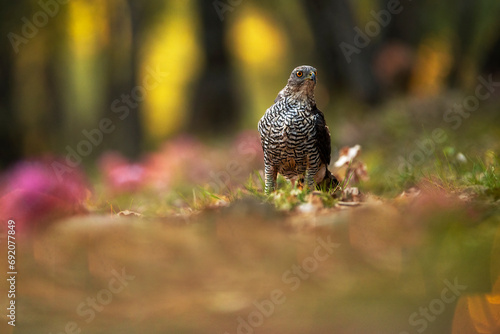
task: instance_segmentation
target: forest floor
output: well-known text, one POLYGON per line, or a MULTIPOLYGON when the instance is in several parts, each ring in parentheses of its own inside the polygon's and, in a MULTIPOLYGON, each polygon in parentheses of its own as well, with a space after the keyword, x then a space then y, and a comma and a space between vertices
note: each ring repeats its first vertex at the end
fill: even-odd
MULTIPOLYGON (((103 156, 85 187, 83 204, 76 215, 47 216, 35 225, 29 222, 40 214, 20 216, 17 247, 17 309, 16 328, 1 323, 2 333, 140 333, 498 333, 500 329, 500 129, 495 105, 487 106, 481 117, 443 122, 443 102, 439 98, 426 103, 419 101, 394 101, 373 112, 355 114, 348 120, 327 115, 334 140, 350 146, 332 158, 332 171, 343 181, 337 190, 308 192, 279 179, 277 191, 267 197, 262 190, 262 153, 256 131, 243 132, 230 143, 205 144, 187 136, 171 140, 138 163, 130 163, 114 152, 103 156)), ((43 208, 56 207, 63 196, 56 192, 41 201, 43 208)), ((0 231, 2 243, 7 237, 8 228, 0 231)), ((7 267, 7 259, 2 256, 1 265, 7 267)))

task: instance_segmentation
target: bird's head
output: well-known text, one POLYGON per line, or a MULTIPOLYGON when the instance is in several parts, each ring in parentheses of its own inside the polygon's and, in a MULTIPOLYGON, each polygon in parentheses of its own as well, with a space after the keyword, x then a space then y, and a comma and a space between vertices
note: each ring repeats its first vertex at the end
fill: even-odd
POLYGON ((314 89, 316 85, 316 80, 317 72, 316 68, 307 65, 303 65, 295 68, 290 75, 286 89, 286 95, 287 95, 298 102, 314 102, 314 89))

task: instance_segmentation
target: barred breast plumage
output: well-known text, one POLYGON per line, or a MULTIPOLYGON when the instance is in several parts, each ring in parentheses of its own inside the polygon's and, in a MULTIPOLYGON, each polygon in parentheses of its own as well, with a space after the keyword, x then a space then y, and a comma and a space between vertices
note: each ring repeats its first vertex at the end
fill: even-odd
POLYGON ((331 154, 330 134, 322 112, 317 109, 314 97, 314 89, 316 82, 316 69, 310 66, 300 66, 293 70, 286 86, 278 95, 274 103, 265 113, 259 122, 258 128, 264 153, 266 181, 266 194, 275 189, 277 172, 293 182, 303 175, 306 183, 310 188, 323 182, 338 183, 328 170, 331 154))

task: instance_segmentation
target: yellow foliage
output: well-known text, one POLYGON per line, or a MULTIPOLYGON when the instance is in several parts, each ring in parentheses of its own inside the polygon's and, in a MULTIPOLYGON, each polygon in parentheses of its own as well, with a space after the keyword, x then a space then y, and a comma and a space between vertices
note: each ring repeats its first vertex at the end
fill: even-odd
POLYGON ((243 61, 246 65, 260 68, 272 65, 273 67, 275 62, 280 61, 285 55, 285 36, 271 21, 254 9, 249 8, 241 15, 243 15, 236 23, 231 32, 230 44, 234 49, 236 56, 243 61))
POLYGON ((478 294, 468 295, 461 297, 455 310, 452 332, 453 334, 466 333, 478 333, 476 334, 496 333, 500 333, 500 278, 498 270, 498 249, 500 249, 500 229, 498 229, 495 241, 491 256, 491 271, 493 284, 491 293, 485 294, 478 294))
POLYGON ((163 71, 169 72, 168 76, 153 90, 149 91, 144 101, 145 123, 147 130, 148 140, 158 141, 175 132, 188 116, 189 102, 188 86, 192 81, 200 66, 200 48, 196 34, 197 22, 191 9, 191 1, 176 2, 175 7, 165 14, 157 28, 149 34, 150 38, 145 44, 142 71, 142 77, 146 76, 148 67, 154 68, 158 67, 163 71))
POLYGON ((286 82, 287 77, 279 77, 289 70, 290 64, 286 64, 288 49, 286 34, 280 27, 263 13, 248 5, 245 10, 234 14, 239 15, 230 30, 228 41, 228 46, 241 68, 242 81, 246 83, 245 88, 252 99, 245 105, 249 109, 244 113, 248 118, 246 122, 255 125, 267 107, 271 104, 279 90, 286 82), (278 84, 277 79, 281 79, 278 86, 273 86, 278 84))
POLYGON ((440 93, 446 86, 446 79, 450 71, 453 60, 451 49, 450 41, 442 37, 431 37, 424 40, 418 48, 416 64, 412 76, 410 90, 417 95, 434 96, 440 93))
POLYGON ((452 333, 460 333, 464 332, 481 334, 479 333, 496 333, 500 328, 498 322, 498 316, 500 309, 500 295, 488 294, 484 295, 474 295, 463 297, 458 304, 455 314, 452 333))
POLYGON ((69 3, 69 31, 72 47, 77 57, 86 57, 92 55, 107 41, 109 33, 107 23, 106 3, 102 1, 74 0, 69 3))

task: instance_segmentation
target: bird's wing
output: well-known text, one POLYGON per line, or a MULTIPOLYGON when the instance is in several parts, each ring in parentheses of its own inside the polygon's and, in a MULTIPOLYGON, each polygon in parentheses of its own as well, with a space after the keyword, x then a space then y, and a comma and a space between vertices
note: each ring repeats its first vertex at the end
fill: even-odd
POLYGON ((275 104, 274 104, 266 110, 266 111, 258 123, 258 132, 260 133, 261 143, 264 153, 266 151, 264 142, 267 141, 272 141, 271 135, 272 131, 271 132, 272 122, 272 115, 271 115, 274 109, 279 107, 275 104))
POLYGON ((330 132, 325 120, 323 112, 318 109, 315 106, 312 111, 315 115, 314 119, 315 123, 316 135, 316 145, 319 151, 321 161, 328 166, 330 162, 331 158, 331 139, 330 132))
POLYGON ((286 87, 282 89, 278 94, 274 101, 274 103, 276 103, 282 100, 283 98, 284 100, 284 94, 285 94, 284 92, 286 87))
POLYGON ((266 132, 265 129, 265 123, 264 125, 265 120, 264 119, 265 115, 259 120, 258 125, 258 131, 260 135, 261 142, 261 146, 263 150, 264 153, 265 151, 265 146, 264 144, 266 132))

